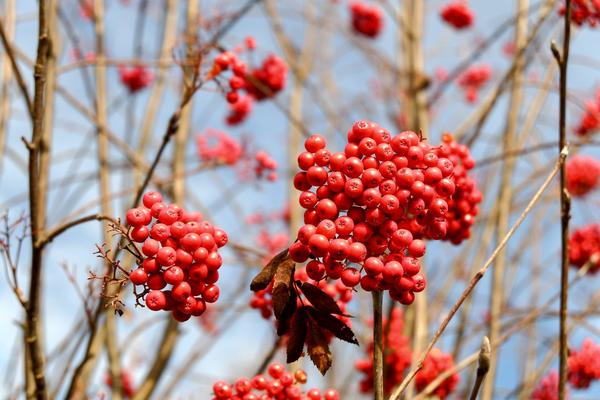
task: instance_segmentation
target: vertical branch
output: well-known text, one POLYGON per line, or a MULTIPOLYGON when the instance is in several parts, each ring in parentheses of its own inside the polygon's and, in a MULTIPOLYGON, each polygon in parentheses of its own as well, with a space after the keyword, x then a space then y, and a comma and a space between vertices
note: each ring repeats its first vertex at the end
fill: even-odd
MULTIPOLYGON (((104 0, 95 0, 94 5, 94 17, 96 64, 95 72, 96 88, 96 114, 98 122, 97 133, 97 153, 99 168, 100 209, 103 215, 113 215, 110 197, 110 174, 108 154, 109 144, 106 132, 107 121, 106 78, 106 59, 104 45, 104 0)), ((112 383, 111 387, 111 398, 118 400, 122 398, 121 370, 117 342, 117 327, 114 313, 107 313, 106 320, 106 333, 105 337, 108 360, 108 368, 112 383)), ((110 239, 108 221, 102 221, 103 243, 110 243, 110 239)), ((107 285, 106 296, 112 296, 115 289, 107 285)), ((106 274, 112 266, 108 262, 106 266, 106 274)))
MULTIPOLYGON (((137 150, 138 154, 142 157, 151 139, 158 111, 163 95, 166 81, 169 71, 166 61, 170 59, 175 42, 177 30, 179 0, 165 0, 165 25, 160 53, 159 57, 160 65, 155 83, 152 88, 142 123, 141 132, 137 150)), ((143 177, 143 170, 136 169, 135 180, 136 185, 141 184, 143 177)))
MULTIPOLYGON (((515 45, 517 49, 516 57, 510 80, 512 84, 507 119, 507 124, 502 139, 503 152, 509 152, 517 142, 517 124, 522 102, 522 86, 525 64, 525 47, 527 43, 527 18, 528 0, 516 0, 517 17, 515 21, 515 45)), ((500 321, 504 300, 504 280, 506 265, 506 251, 501 251, 498 256, 493 271, 491 285, 489 336, 490 341, 495 342, 500 334, 500 321)), ((500 179, 496 237, 501 238, 509 228, 513 192, 511 184, 516 158, 509 158, 505 160, 500 179)), ((485 400, 493 399, 496 367, 498 360, 497 354, 491 360, 488 376, 484 386, 481 398, 485 400)))
POLYGON ((405 2, 407 20, 412 22, 406 25, 407 33, 407 41, 408 77, 408 115, 410 123, 410 129, 428 132, 427 109, 427 103, 424 91, 425 87, 424 83, 422 43, 421 43, 423 31, 423 0, 411 0, 405 2))
MULTIPOLYGON (((8 132, 8 124, 10 108, 10 83, 12 79, 12 73, 11 62, 7 52, 4 52, 0 57, 1 70, 0 97, 0 178, 1 175, 4 157, 4 149, 8 132)), ((7 0, 5 4, 3 27, 4 35, 9 43, 13 40, 15 25, 15 0, 7 0)))
POLYGON ((382 302, 383 295, 381 291, 372 291, 373 309, 373 317, 374 321, 373 328, 373 335, 374 345, 373 356, 374 390, 374 400, 384 400, 383 361, 383 331, 382 327, 383 323, 382 309, 383 307, 382 302))
MULTIPOLYGON (((566 187, 566 170, 565 157, 560 157, 560 194, 561 216, 561 273, 560 296, 559 366, 559 400, 565 399, 566 393, 567 363, 568 353, 567 330, 568 274, 569 265, 568 246, 568 240, 570 213, 570 196, 566 187)), ((571 0, 565 0, 566 9, 564 17, 564 31, 562 55, 553 40, 552 45, 552 52, 559 66, 560 72, 559 137, 558 151, 560 155, 566 148, 566 112, 567 90, 567 78, 571 28, 571 0)))
MULTIPOLYGON (((41 210, 45 205, 40 203, 39 181, 40 177, 40 158, 47 149, 42 146, 44 131, 44 126, 47 67, 48 56, 51 44, 48 29, 47 10, 48 0, 40 0, 38 14, 38 43, 36 61, 34 67, 34 90, 32 135, 31 140, 27 145, 29 152, 29 195, 31 238, 32 242, 31 251, 31 264, 29 293, 26 314, 25 341, 30 359, 30 371, 33 375, 35 386, 33 397, 29 392, 28 397, 43 399, 47 398, 47 392, 44 366, 45 360, 42 345, 43 341, 40 323, 40 306, 42 265, 43 259, 43 247, 37 244, 39 238, 43 236, 44 229, 41 210)), ((25 371, 25 380, 29 372, 25 371)))

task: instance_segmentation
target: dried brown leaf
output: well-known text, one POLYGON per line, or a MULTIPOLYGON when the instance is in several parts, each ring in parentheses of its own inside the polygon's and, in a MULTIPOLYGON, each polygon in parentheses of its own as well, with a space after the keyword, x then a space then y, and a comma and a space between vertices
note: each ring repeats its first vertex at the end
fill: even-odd
POLYGON ((279 266, 287 260, 289 260, 288 248, 282 251, 274 256, 260 272, 252 281, 250 287, 252 291, 257 291, 265 289, 269 284, 273 278, 279 266))
POLYGON ((314 307, 319 310, 328 314, 333 314, 344 315, 342 311, 339 307, 335 300, 319 288, 316 286, 307 282, 302 283, 298 282, 295 284, 300 288, 302 292, 314 307))
POLYGON ((321 311, 311 307, 307 307, 307 310, 311 316, 319 326, 326 329, 332 333, 338 338, 347 342, 359 345, 354 333, 349 326, 344 323, 344 322, 333 315, 321 311))
POLYGON ((307 325, 308 321, 307 321, 305 308, 303 307, 298 309, 291 320, 290 332, 287 345, 287 364, 297 360, 301 357, 305 342, 308 330, 307 325))
POLYGON ((332 362, 332 357, 326 337, 319 326, 310 319, 308 319, 309 323, 308 326, 307 347, 308 353, 312 361, 323 376, 331 366, 332 362))
POLYGON ((272 297, 274 313, 277 319, 281 318, 290 298, 291 293, 294 289, 292 285, 295 266, 295 263, 287 256, 277 267, 276 271, 273 278, 273 284, 272 297))

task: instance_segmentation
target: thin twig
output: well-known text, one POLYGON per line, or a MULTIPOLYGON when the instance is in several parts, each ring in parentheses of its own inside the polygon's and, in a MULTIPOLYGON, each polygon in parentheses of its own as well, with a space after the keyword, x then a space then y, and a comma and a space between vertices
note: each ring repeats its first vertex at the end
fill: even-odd
MULTIPOLYGON (((561 282, 559 343, 559 400, 565 399, 566 390, 568 347, 567 338, 568 275, 569 265, 568 239, 571 201, 566 184, 566 154, 560 158, 560 194, 561 216, 561 282)), ((552 52, 559 66, 560 72, 559 133, 559 142, 558 147, 561 155, 566 145, 566 113, 567 91, 567 75, 571 29, 571 0, 565 0, 564 31, 562 54, 558 51, 555 41, 551 43, 552 52)))
POLYGON ((383 295, 381 291, 377 290, 372 292, 373 310, 373 317, 374 321, 373 328, 373 338, 374 342, 373 357, 373 374, 374 398, 376 400, 384 400, 383 365, 383 328, 382 330, 383 320, 382 304, 383 295))
POLYGON ((490 355, 491 351, 490 342, 488 337, 484 336, 481 346, 478 361, 479 359, 479 364, 477 370, 477 374, 475 383, 472 391, 470 396, 470 400, 476 400, 479 390, 484 379, 490 368, 490 355))

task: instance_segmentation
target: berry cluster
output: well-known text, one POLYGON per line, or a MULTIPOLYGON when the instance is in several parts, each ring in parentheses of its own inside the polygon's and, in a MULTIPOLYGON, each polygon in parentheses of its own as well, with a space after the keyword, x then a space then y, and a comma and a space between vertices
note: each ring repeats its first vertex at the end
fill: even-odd
MULTIPOLYGON (((392 312, 390 321, 384 320, 383 331, 387 333, 384 343, 384 362, 385 366, 384 371, 384 389, 386 393, 390 393, 392 389, 402 381, 405 369, 412 363, 412 356, 409 342, 409 338, 403 335, 404 325, 402 309, 395 308, 392 312)), ((373 352, 374 344, 371 340, 367 349, 368 358, 357 361, 356 365, 356 369, 366 375, 360 382, 360 391, 364 393, 368 393, 373 391, 373 352)))
MULTIPOLYGON (((323 278, 326 272, 320 263, 312 261, 307 264, 306 268, 300 268, 295 271, 294 276, 294 280, 304 282, 308 282, 318 287, 333 299, 334 299, 342 312, 346 314, 347 305, 351 300, 353 296, 352 291, 347 288, 343 281, 328 282, 323 278)), ((260 310, 262 317, 269 320, 273 314, 273 306, 271 297, 272 291, 272 282, 266 289, 254 292, 253 296, 250 301, 251 308, 260 310)), ((302 298, 298 298, 298 307, 305 305, 310 305, 309 300, 302 298)), ((350 320, 346 317, 336 316, 349 326, 350 320)))
POLYGON ((532 392, 531 397, 532 400, 558 400, 559 398, 558 394, 559 378, 557 370, 553 370, 541 380, 532 392))
POLYGON ((352 1, 350 5, 351 21, 354 32, 370 38, 374 38, 378 36, 383 26, 383 14, 380 8, 375 5, 370 5, 361 1, 352 1))
POLYGON ((600 379, 600 345, 596 345, 591 339, 584 339, 581 350, 576 350, 570 349, 567 364, 568 381, 574 388, 581 389, 588 388, 592 381, 600 379))
POLYGON ((264 151, 258 151, 255 155, 255 161, 254 172, 257 178, 259 179, 263 177, 272 182, 277 179, 277 175, 275 171, 277 167, 277 163, 269 154, 264 151))
POLYGON ((248 95, 238 95, 236 101, 229 104, 229 113, 226 117, 226 123, 229 125, 237 125, 243 122, 252 111, 253 101, 252 97, 248 95))
POLYGON ((119 66, 118 69, 121 83, 128 89, 130 93, 135 93, 149 86, 153 79, 153 73, 147 68, 143 66, 135 66, 131 68, 127 68, 124 66, 119 66))
POLYGON ((456 188, 452 197, 448 202, 449 209, 447 214, 448 226, 447 233, 445 239, 455 244, 459 244, 464 240, 469 238, 471 234, 470 229, 479 210, 478 204, 482 201, 482 194, 478 189, 475 180, 468 175, 468 171, 475 166, 475 162, 471 156, 468 147, 457 143, 450 134, 443 134, 443 144, 437 150, 438 157, 445 157, 451 160, 455 166, 453 177, 456 188))
POLYGON ((340 396, 337 390, 333 389, 327 389, 322 393, 320 390, 312 388, 304 394, 300 386, 306 383, 307 379, 306 373, 302 370, 298 370, 294 373, 288 372, 282 364, 274 363, 267 368, 268 376, 260 374, 251 379, 245 378, 239 378, 232 384, 222 381, 215 382, 213 385, 214 400, 339 400, 340 396))
POLYGON ((600 270, 600 225, 596 224, 591 224, 574 230, 569 239, 569 260, 570 264, 577 268, 582 268, 586 263, 591 262, 591 266, 589 272, 593 274, 600 270))
POLYGON ((214 77, 231 68, 233 74, 229 79, 229 84, 230 90, 226 96, 229 103, 234 104, 240 99, 239 91, 244 90, 255 99, 259 101, 275 95, 285 87, 287 76, 287 66, 281 58, 273 54, 268 55, 263 61, 260 67, 256 68, 249 72, 246 63, 242 60, 234 52, 226 51, 217 55, 214 61, 213 67, 208 76, 214 77))
POLYGON ((325 139, 319 135, 310 136, 305 143, 306 151, 298 156, 298 165, 302 171, 295 174, 294 187, 301 191, 299 201, 304 210, 304 225, 299 229, 296 242, 290 246, 290 257, 297 262, 305 262, 309 257, 314 259, 307 271, 311 279, 320 279, 311 275, 311 270, 325 271, 328 278, 335 279, 342 278, 342 282, 350 288, 360 284, 364 290, 389 290, 392 298, 404 304, 412 304, 415 292, 421 292, 427 284, 424 275, 420 273, 419 258, 423 257, 426 247, 424 239, 443 239, 447 232, 448 201, 455 192, 455 183, 452 177, 455 167, 451 160, 437 155, 438 149, 421 140, 415 132, 407 131, 392 137, 389 132, 372 122, 358 120, 348 132, 348 143, 343 152, 332 153, 326 149, 325 139), (358 269, 347 264, 358 264, 358 269))
POLYGON ((452 0, 440 10, 440 15, 443 20, 454 28, 459 30, 468 28, 473 24, 474 14, 472 10, 470 9, 466 0, 452 0))
MULTIPOLYGON (((451 354, 445 353, 435 347, 427 356, 423 363, 423 368, 415 375, 415 385, 418 392, 422 391, 442 373, 454 367, 453 359, 451 354)), ((438 399, 443 400, 456 389, 459 381, 459 375, 456 373, 446 379, 437 387, 433 393, 438 399)))
POLYGON ((595 158, 587 156, 574 156, 567 161, 566 166, 566 176, 567 180, 566 185, 569 192, 572 196, 577 197, 584 196, 595 189, 598 185, 600 178, 600 163, 595 158))
POLYGON ((222 162, 231 165, 235 164, 244 156, 244 151, 240 143, 234 138, 223 132, 212 129, 208 129, 205 133, 197 135, 196 139, 198 155, 202 161, 213 161, 222 162))
POLYGON ((458 76, 458 85, 463 89, 466 101, 470 103, 476 102, 481 89, 488 81, 491 78, 492 70, 490 66, 486 64, 479 65, 472 65, 458 76))
MULTIPOLYGON (((600 0, 571 0, 571 21, 577 25, 581 26, 587 23, 591 27, 595 27, 600 20, 600 0)), ((559 9, 559 14, 563 17, 567 9, 564 2, 559 9)))
POLYGON ((591 134, 600 129, 600 89, 596 93, 595 98, 590 100, 586 101, 585 106, 585 111, 581 118, 580 122, 578 124, 574 129, 574 131, 577 135, 584 136, 591 134))
POLYGON ((145 296, 145 305, 153 311, 171 311, 175 320, 182 322, 187 320, 192 316, 199 316, 206 310, 206 303, 213 303, 219 298, 219 287, 215 284, 219 277, 218 269, 222 266, 222 258, 217 250, 228 242, 227 234, 221 229, 202 219, 200 213, 188 213, 176 204, 164 204, 161 193, 148 191, 143 197, 143 207, 134 208, 127 211, 126 218, 128 225, 132 227, 129 234, 134 242, 142 243, 141 251, 145 257, 138 268, 130 272, 129 278, 134 285, 144 287, 141 296, 145 296), (171 284, 170 290, 164 289, 171 284))
MULTIPOLYGON (((133 383, 133 379, 131 375, 128 371, 121 371, 121 379, 122 393, 123 397, 127 399, 134 397, 135 393, 135 389, 133 383)), ((107 373, 104 378, 105 385, 112 388, 112 379, 111 374, 107 373)))

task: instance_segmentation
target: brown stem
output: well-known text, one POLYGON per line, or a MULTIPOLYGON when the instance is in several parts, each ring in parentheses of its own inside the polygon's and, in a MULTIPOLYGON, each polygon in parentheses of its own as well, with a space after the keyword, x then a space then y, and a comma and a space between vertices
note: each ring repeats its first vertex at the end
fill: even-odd
MULTIPOLYGON (((569 265, 568 240, 571 201, 566 185, 566 155, 560 158, 560 194, 561 216, 561 282, 559 336, 559 400, 565 399, 566 395, 567 361, 568 355, 567 330, 568 274, 569 265)), ((559 154, 563 154, 566 143, 566 112, 567 90, 567 75, 571 29, 571 0, 565 0, 564 31, 562 54, 561 55, 553 41, 551 48, 560 70, 559 139, 559 154)))
POLYGON ((30 283, 24 334, 25 341, 30 359, 30 371, 33 375, 35 386, 34 398, 41 399, 47 399, 47 392, 44 365, 45 361, 43 352, 40 322, 40 305, 43 252, 43 248, 35 246, 44 229, 43 225, 41 209, 44 205, 40 203, 39 180, 43 174, 40 170, 40 158, 47 149, 42 147, 42 143, 44 132, 45 98, 46 94, 47 64, 50 48, 50 39, 48 29, 48 0, 41 0, 39 4, 38 15, 39 22, 37 55, 34 67, 34 87, 32 139, 28 146, 29 154, 29 192, 31 236, 32 241, 30 283))
POLYGON ((374 400, 384 400, 383 362, 383 314, 382 309, 383 307, 382 302, 383 296, 381 291, 372 291, 373 309, 373 321, 374 319, 373 332, 374 348, 373 352, 374 392, 374 400))
MULTIPOLYGON (((390 400, 397 400, 410 382, 422 367, 424 360, 438 340, 458 310, 466 299, 472 292, 477 284, 483 277, 500 252, 503 250, 507 243, 531 211, 558 172, 561 162, 557 162, 549 175, 530 201, 514 224, 501 241, 482 267, 471 279, 470 283, 464 290, 457 301, 451 308, 425 350, 421 355, 416 365, 409 373, 391 395, 390 400)), ((566 150, 561 153, 561 157, 566 157, 566 150)))

